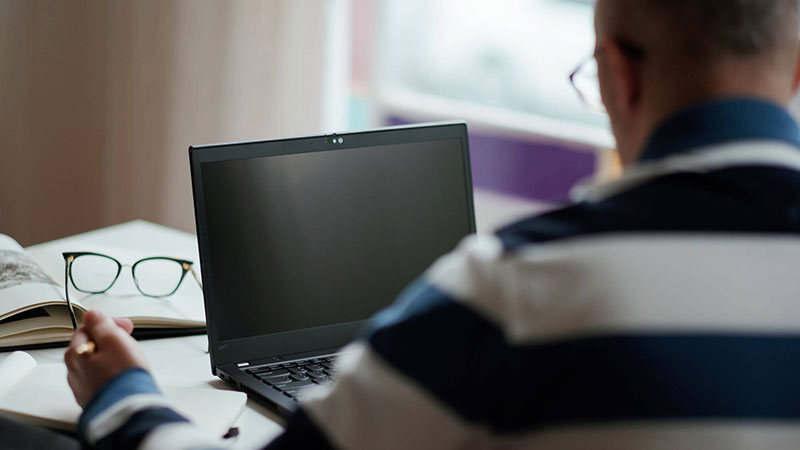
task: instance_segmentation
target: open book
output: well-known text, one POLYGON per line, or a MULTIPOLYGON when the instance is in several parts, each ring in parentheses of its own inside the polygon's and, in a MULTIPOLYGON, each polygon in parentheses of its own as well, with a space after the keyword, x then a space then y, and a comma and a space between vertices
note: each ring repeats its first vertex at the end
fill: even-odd
MULTIPOLYGON (((65 364, 37 364, 33 357, 27 353, 19 351, 11 354, 0 363, 0 413, 12 419, 33 425, 69 431, 74 431, 82 410, 76 402, 68 385, 66 376, 67 370, 65 364)), ((244 410, 247 397, 242 392, 200 388, 159 386, 172 404, 175 410, 201 428, 221 437, 244 410)))
MULTIPOLYGON (((64 295, 64 262, 58 253, 49 252, 37 262, 18 243, 8 236, 0 234, 0 349, 6 349, 68 343, 73 333, 69 312, 64 295)), ((135 325, 134 337, 155 337, 180 334, 197 334, 205 331, 205 321, 201 289, 190 279, 186 279, 174 295, 162 298, 145 297, 136 291, 128 268, 124 266, 118 280, 107 293, 90 295, 72 291, 70 296, 79 324, 85 311, 95 309, 116 317, 129 317, 135 325)), ((76 251, 99 251, 126 262, 142 256, 128 249, 98 248, 72 248, 76 251)))

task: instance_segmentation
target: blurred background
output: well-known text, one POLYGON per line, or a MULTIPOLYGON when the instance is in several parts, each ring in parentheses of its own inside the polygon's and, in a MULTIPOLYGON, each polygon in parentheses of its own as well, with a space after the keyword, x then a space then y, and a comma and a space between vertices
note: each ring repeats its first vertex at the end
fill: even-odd
POLYGON ((572 185, 587 177, 612 176, 617 170, 607 118, 584 108, 569 83, 568 74, 593 51, 593 0, 107 0, 0 0, 0 231, 28 245, 129 220, 143 219, 193 232, 194 222, 187 147, 194 144, 272 138, 371 128, 390 124, 453 119, 466 119, 470 132, 473 179, 481 204, 505 204, 515 211, 536 210, 564 202, 572 185))

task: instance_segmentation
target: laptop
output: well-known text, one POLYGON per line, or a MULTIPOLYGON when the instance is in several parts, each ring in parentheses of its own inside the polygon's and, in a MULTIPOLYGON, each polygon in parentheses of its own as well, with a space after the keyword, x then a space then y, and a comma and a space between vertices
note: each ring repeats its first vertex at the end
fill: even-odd
POLYGON ((475 230, 467 132, 465 123, 442 123, 395 127, 366 131, 263 141, 194 146, 189 151, 212 373, 286 418, 295 409, 306 387, 330 383, 335 379, 335 357, 340 348, 352 341, 377 311, 391 304, 405 286, 419 276, 440 256, 452 250, 461 239, 475 230))

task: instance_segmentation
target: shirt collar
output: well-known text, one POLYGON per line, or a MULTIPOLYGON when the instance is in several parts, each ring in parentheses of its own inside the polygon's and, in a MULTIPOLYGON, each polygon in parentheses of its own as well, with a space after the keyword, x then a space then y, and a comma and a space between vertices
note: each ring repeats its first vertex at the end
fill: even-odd
POLYGON ((649 161, 711 145, 740 140, 774 140, 786 142, 800 148, 800 129, 795 121, 786 110, 773 103, 751 98, 731 98, 711 101, 695 105, 681 111, 664 121, 654 132, 645 146, 639 161, 649 161))

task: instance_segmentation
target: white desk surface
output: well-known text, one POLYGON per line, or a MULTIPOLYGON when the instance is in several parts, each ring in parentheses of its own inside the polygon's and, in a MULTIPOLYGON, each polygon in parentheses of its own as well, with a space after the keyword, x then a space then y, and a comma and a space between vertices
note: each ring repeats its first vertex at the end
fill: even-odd
MULTIPOLYGON (((80 246, 87 242, 96 246, 123 248, 140 251, 151 251, 155 254, 180 257, 199 262, 196 237, 192 234, 143 221, 133 221, 32 246, 26 249, 38 258, 43 256, 60 258, 60 251, 81 250, 80 246)), ((221 389, 229 388, 220 380, 211 374, 209 358, 207 351, 208 344, 206 335, 139 341, 149 362, 151 370, 158 381, 166 384, 221 389)), ((479 232, 488 232, 503 224, 528 214, 546 209, 548 205, 509 197, 486 191, 475 190, 476 223, 479 232)), ((278 416, 254 401, 248 400, 246 409, 235 424, 241 432, 233 448, 259 448, 282 430, 278 416)), ((29 351, 39 363, 62 363, 64 347, 29 351)), ((202 304, 202 294, 198 286, 185 279, 180 288, 185 293, 195 290, 199 304, 202 304)), ((0 353, 1 362, 9 353, 0 353)))

